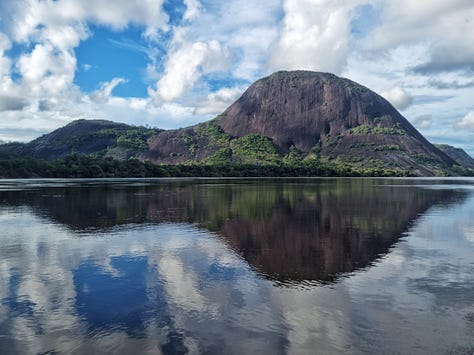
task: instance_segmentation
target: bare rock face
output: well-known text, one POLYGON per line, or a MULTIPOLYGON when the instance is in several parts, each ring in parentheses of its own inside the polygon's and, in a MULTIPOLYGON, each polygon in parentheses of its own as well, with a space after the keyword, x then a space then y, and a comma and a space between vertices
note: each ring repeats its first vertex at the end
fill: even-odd
POLYGON ((376 159, 389 160, 394 164, 403 168, 417 164, 416 158, 452 164, 453 160, 432 145, 386 100, 367 88, 347 79, 340 78, 332 74, 306 71, 276 72, 256 82, 247 89, 241 97, 216 119, 216 123, 229 135, 239 137, 254 133, 269 137, 282 153, 287 153, 292 146, 304 153, 313 152, 320 156, 335 158, 342 155, 352 158, 369 156, 376 159))

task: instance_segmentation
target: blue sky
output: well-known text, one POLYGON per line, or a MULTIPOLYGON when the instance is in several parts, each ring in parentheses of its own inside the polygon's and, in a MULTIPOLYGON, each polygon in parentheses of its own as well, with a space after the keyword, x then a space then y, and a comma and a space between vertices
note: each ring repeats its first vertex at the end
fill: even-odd
POLYGON ((378 0, 265 0, 259 1, 145 0, 138 2, 126 0, 109 1, 105 0, 3 0, 0 4, 0 141, 26 141, 80 118, 100 118, 133 124, 169 128, 183 127, 212 118, 233 102, 252 82, 277 70, 301 69, 330 72, 357 81, 385 97, 432 142, 455 144, 474 154, 474 30, 474 4, 469 0, 432 0, 429 7, 425 2, 378 0))
POLYGON ((92 28, 92 33, 90 39, 84 41, 75 49, 75 53, 79 66, 75 74, 74 82, 83 92, 90 93, 98 89, 100 83, 107 82, 117 77, 125 78, 126 82, 118 86, 114 91, 114 95, 122 97, 147 97, 147 85, 151 84, 146 77, 146 67, 148 63, 148 59, 147 48, 142 44, 141 31, 140 27, 134 27, 122 32, 116 32, 101 26, 92 28))

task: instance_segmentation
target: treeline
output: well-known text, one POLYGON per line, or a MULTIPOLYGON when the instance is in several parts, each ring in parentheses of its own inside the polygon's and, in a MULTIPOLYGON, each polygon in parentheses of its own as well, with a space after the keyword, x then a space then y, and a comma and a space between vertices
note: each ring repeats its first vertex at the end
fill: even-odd
POLYGON ((377 168, 360 168, 316 160, 303 161, 296 163, 285 163, 269 165, 241 164, 226 164, 204 165, 200 164, 166 165, 156 165, 149 162, 142 162, 136 159, 121 161, 110 158, 99 158, 75 154, 53 161, 40 160, 8 154, 0 154, 0 178, 98 178, 153 177, 272 177, 321 176, 411 176, 410 171, 392 170, 377 168))

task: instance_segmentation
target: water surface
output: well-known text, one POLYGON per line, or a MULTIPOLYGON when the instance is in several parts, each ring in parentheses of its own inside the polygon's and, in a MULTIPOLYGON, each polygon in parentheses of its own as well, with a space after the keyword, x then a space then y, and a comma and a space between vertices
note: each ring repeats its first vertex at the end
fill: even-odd
POLYGON ((1 180, 0 186, 0 353, 217 353, 446 353, 473 353, 474 346, 474 180, 470 179, 177 179, 133 180, 1 180))

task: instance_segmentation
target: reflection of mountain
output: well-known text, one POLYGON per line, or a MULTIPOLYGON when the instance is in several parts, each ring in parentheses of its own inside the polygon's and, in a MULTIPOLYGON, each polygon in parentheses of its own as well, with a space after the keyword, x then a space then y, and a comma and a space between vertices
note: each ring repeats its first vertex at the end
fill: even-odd
POLYGON ((385 254, 418 216, 432 206, 439 203, 464 198, 466 193, 454 190, 439 190, 383 185, 389 180, 367 180, 339 179, 335 180, 314 180, 310 182, 272 182, 263 180, 253 183, 191 183, 163 183, 156 185, 114 185, 44 188, 21 192, 0 192, 1 204, 14 205, 23 204, 31 207, 39 214, 78 231, 104 231, 113 226, 133 223, 192 222, 216 233, 258 271, 272 279, 284 282, 308 280, 331 281, 339 274, 350 272, 369 265, 381 255, 385 254))

